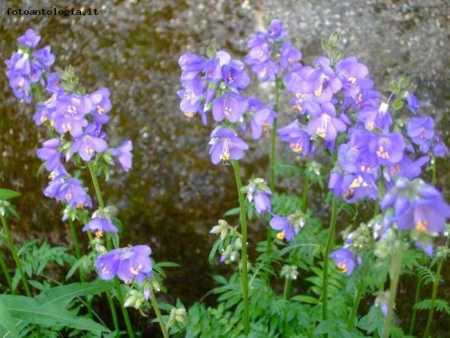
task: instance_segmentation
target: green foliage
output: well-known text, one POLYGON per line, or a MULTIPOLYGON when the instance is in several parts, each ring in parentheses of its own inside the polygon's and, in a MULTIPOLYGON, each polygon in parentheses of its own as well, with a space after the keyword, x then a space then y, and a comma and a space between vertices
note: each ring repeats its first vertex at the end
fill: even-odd
POLYGON ((29 298, 24 296, 0 295, 1 315, 5 318, 1 327, 4 329, 2 337, 7 334, 17 334, 27 330, 27 326, 31 324, 49 328, 58 331, 64 328, 84 330, 93 332, 98 335, 102 332, 108 332, 108 329, 88 318, 79 316, 73 311, 68 310, 74 299, 83 296, 99 294, 112 288, 114 283, 98 280, 91 283, 76 283, 57 287, 46 290, 34 298, 29 298))
MULTIPOLYGON (((67 253, 68 249, 64 247, 53 247, 45 241, 40 247, 35 239, 24 243, 22 247, 18 251, 18 253, 21 258, 23 268, 28 277, 37 276, 43 276, 45 268, 53 262, 61 266, 67 264, 71 265, 76 262, 76 258, 72 254, 67 253)), ((13 285, 16 289, 20 279, 20 275, 17 270, 13 278, 13 285)))
MULTIPOLYGON (((434 307, 435 311, 444 312, 450 315, 450 306, 448 301, 447 300, 439 299, 435 299, 435 302, 434 307)), ((426 299, 414 305, 414 309, 421 310, 430 310, 432 301, 431 299, 426 299)))
POLYGON ((12 190, 0 188, 0 200, 6 200, 20 196, 20 193, 12 190))

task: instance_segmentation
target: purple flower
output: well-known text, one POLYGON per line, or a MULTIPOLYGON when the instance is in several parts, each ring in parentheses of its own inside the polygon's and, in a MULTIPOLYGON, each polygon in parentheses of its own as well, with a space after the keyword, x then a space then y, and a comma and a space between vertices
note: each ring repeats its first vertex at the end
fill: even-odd
POLYGON ((377 199, 378 195, 378 190, 375 178, 374 176, 368 173, 361 173, 357 174, 348 174, 343 177, 342 181, 334 183, 340 183, 340 187, 333 187, 333 191, 337 191, 340 190, 343 197, 347 203, 356 203, 365 198, 372 199, 377 199))
POLYGON ((54 64, 56 58, 54 54, 51 53, 51 46, 47 46, 43 48, 36 51, 34 55, 35 59, 35 60, 39 65, 41 68, 48 71, 50 67, 54 64))
POLYGON ((410 230, 414 229, 420 232, 427 232, 438 233, 443 231, 446 219, 450 217, 450 207, 445 201, 439 191, 430 185, 426 184, 421 179, 416 179, 412 181, 405 179, 398 179, 395 185, 385 196, 380 204, 381 210, 393 209, 394 221, 396 221, 399 230, 410 230))
POLYGON ((244 89, 248 86, 250 82, 250 78, 244 68, 245 68, 244 64, 240 61, 236 60, 231 60, 228 64, 224 65, 222 69, 222 73, 223 81, 229 86, 238 89, 244 89))
POLYGON ((412 142, 420 147, 421 152, 426 153, 430 150, 431 142, 434 136, 434 120, 429 116, 424 116, 420 117, 411 118, 408 123, 406 127, 408 136, 411 138, 412 142))
POLYGON ((41 37, 32 29, 28 29, 24 35, 18 38, 18 40, 17 40, 21 45, 26 46, 31 48, 35 48, 38 44, 40 40, 41 37))
POLYGON ((119 163, 124 171, 127 172, 129 171, 132 165, 132 157, 131 150, 133 149, 132 144, 132 142, 128 140, 123 143, 119 148, 113 149, 112 148, 111 155, 116 156, 119 163))
POLYGON ((244 188, 247 194, 247 198, 249 202, 254 202, 255 208, 259 214, 263 214, 271 210, 271 205, 270 196, 272 196, 272 192, 270 188, 266 184, 264 180, 260 178, 252 178, 249 183, 250 184, 244 188))
POLYGON ((420 103, 414 94, 407 92, 406 94, 406 98, 408 106, 408 107, 413 114, 415 115, 420 107, 420 103))
POLYGON ((52 119, 56 130, 61 134, 68 132, 74 137, 80 136, 83 132, 82 128, 87 126, 88 122, 85 118, 86 114, 90 113, 92 109, 92 104, 87 96, 81 96, 74 94, 58 97, 56 110, 53 114, 52 119))
POLYGON ((295 234, 297 234, 299 230, 300 229, 294 229, 294 228, 290 223, 288 219, 288 218, 275 215, 273 215, 273 217, 271 221, 270 220, 270 225, 273 229, 277 230, 281 230, 281 232, 277 234, 277 238, 281 240, 285 240, 290 241, 294 239, 295 234))
POLYGON ((68 203, 72 208, 82 208, 86 206, 88 207, 92 207, 92 203, 91 199, 83 187, 78 179, 74 178, 70 178, 61 184, 58 189, 54 195, 55 198, 60 201, 64 201, 68 203))
MULTIPOLYGON (((188 118, 192 118, 197 112, 203 113, 203 108, 201 102, 202 95, 204 94, 205 88, 204 82, 198 77, 195 77, 191 80, 182 81, 182 83, 184 90, 177 91, 178 96, 182 99, 180 103, 180 109, 188 118)), ((203 123, 206 124, 206 115, 202 114, 203 123)))
POLYGON ((360 82, 365 80, 369 73, 368 68, 364 64, 360 63, 356 57, 348 57, 341 60, 336 64, 336 74, 341 81, 345 92, 344 96, 349 96, 355 98, 360 91, 360 82))
POLYGON ((348 249, 344 248, 343 248, 335 250, 331 253, 330 253, 329 257, 333 259, 336 266, 343 272, 348 276, 351 275, 354 269, 355 265, 355 257, 353 253, 353 252, 348 249))
POLYGON ((101 237, 104 232, 108 232, 117 233, 118 231, 117 227, 112 223, 110 219, 103 218, 99 217, 94 217, 96 218, 92 218, 83 228, 82 231, 91 231, 91 232, 96 234, 97 237, 101 237))
POLYGON ((231 122, 235 123, 239 121, 246 110, 248 106, 248 102, 245 98, 240 95, 235 93, 227 92, 218 99, 214 101, 213 108, 213 117, 216 122, 220 122, 226 118, 231 122))
POLYGON ((287 40, 289 41, 284 42, 281 48, 280 53, 280 63, 283 69, 287 69, 293 65, 301 60, 302 56, 301 52, 299 50, 292 46, 291 40, 287 40))
POLYGON ((261 192, 259 192, 254 195, 254 201, 255 207, 257 211, 259 214, 263 214, 271 210, 271 203, 270 199, 269 194, 261 192))
POLYGON ((322 106, 322 113, 315 116, 311 119, 307 127, 307 131, 309 135, 313 136, 317 136, 324 139, 326 141, 335 141, 338 132, 344 132, 347 128, 343 121, 336 116, 335 107, 330 103, 323 103, 322 106))
POLYGON ((379 164, 384 165, 389 165, 398 163, 402 160, 404 153, 405 147, 405 143, 403 137, 400 133, 395 132, 390 134, 382 135, 375 135, 372 139, 369 145, 369 149, 372 154, 377 157, 379 164))
POLYGON ((106 124, 109 120, 109 115, 105 115, 111 110, 112 106, 111 102, 109 98, 110 96, 110 92, 108 88, 101 88, 88 95, 89 100, 90 100, 92 105, 92 109, 93 109, 91 113, 93 117, 95 122, 99 124, 106 124))
POLYGON ((253 65, 263 63, 267 61, 270 57, 270 47, 268 43, 263 40, 261 41, 264 41, 260 44, 255 45, 250 51, 244 58, 244 60, 245 64, 249 65, 253 65))
POLYGON ((290 149, 294 152, 300 154, 300 153, 305 157, 310 151, 310 137, 306 131, 300 128, 298 120, 296 119, 288 125, 284 127, 277 130, 280 139, 284 141, 289 143, 290 149))
POLYGON ((280 20, 279 20, 276 19, 272 20, 269 27, 267 31, 267 36, 272 39, 277 40, 281 39, 282 38, 287 34, 286 31, 283 30, 283 22, 280 20))
POLYGON ((86 162, 90 161, 96 152, 104 152, 108 147, 107 143, 101 138, 88 133, 84 133, 78 138, 75 141, 72 145, 68 154, 68 159, 73 154, 78 152, 81 158, 86 162))
POLYGON ((259 81, 264 82, 271 80, 271 81, 275 80, 276 75, 279 73, 280 68, 277 64, 276 62, 271 59, 270 59, 263 63, 254 64, 252 67, 252 70, 256 75, 259 81))
POLYGON ((209 152, 213 164, 217 164, 222 161, 226 163, 230 160, 237 160, 241 159, 244 155, 244 151, 248 149, 248 145, 239 137, 237 136, 236 132, 231 129, 227 128, 222 128, 212 131, 210 144, 211 148, 209 152))
POLYGON ((98 257, 95 263, 95 266, 101 279, 106 280, 111 280, 117 275, 119 279, 120 279, 126 283, 131 283, 134 279, 139 283, 143 283, 146 278, 151 278, 152 264, 150 258, 151 250, 149 246, 145 245, 138 245, 133 247, 115 249, 98 257))
POLYGON ((200 72, 205 68, 205 59, 197 55, 190 53, 185 53, 180 57, 178 62, 182 70, 181 80, 192 80, 200 72))
POLYGON ((46 169, 49 171, 57 170, 61 165, 61 153, 59 152, 60 140, 56 138, 48 140, 43 143, 43 148, 38 149, 36 152, 38 158, 46 162, 46 169))
POLYGON ((415 247, 422 250, 431 258, 433 258, 433 245, 431 241, 426 242, 416 241, 415 243, 415 247))
POLYGON ((266 106, 261 102, 257 99, 252 97, 248 99, 248 109, 252 114, 251 122, 252 138, 255 140, 260 138, 263 132, 267 130, 269 126, 272 125, 274 120, 277 115, 270 107, 266 106))
POLYGON ((381 129, 383 132, 388 133, 391 126, 393 122, 392 117, 388 109, 390 107, 385 103, 380 103, 379 107, 373 106, 367 106, 359 111, 357 117, 358 121, 364 123, 365 127, 369 132, 377 128, 381 129))
POLYGON ((18 99, 22 100, 28 104, 31 103, 32 99, 31 88, 29 80, 25 77, 19 72, 14 70, 9 70, 5 73, 9 79, 9 84, 12 89, 14 94, 18 99))
POLYGON ((58 94, 62 92, 63 92, 61 85, 62 80, 57 72, 47 74, 47 78, 46 89, 49 93, 54 94, 58 94))
POLYGON ((427 198, 419 200, 409 204, 408 208, 404 212, 397 215, 397 225, 399 230, 410 230, 415 229, 420 232, 425 232, 425 231, 438 233, 443 231, 446 219, 450 217, 450 206, 444 201, 442 197, 438 197, 436 198, 427 198))

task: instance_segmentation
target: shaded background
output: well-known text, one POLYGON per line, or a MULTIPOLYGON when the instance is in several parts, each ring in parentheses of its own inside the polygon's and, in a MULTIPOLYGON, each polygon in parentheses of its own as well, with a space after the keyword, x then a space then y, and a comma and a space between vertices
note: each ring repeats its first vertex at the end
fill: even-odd
MULTIPOLYGON (((179 86, 178 56, 187 51, 203 55, 208 45, 227 50, 236 58, 246 55, 246 43, 255 30, 262 28, 263 17, 269 13, 284 21, 290 37, 303 54, 303 62, 310 62, 321 52, 320 41, 336 30, 341 36, 341 46, 349 55, 354 54, 369 67, 379 89, 385 89, 389 81, 405 73, 412 76, 416 94, 421 101, 424 111, 436 119, 437 128, 444 133, 444 139, 449 145, 450 49, 450 6, 447 0, 398 1, 352 0, 306 1, 302 0, 268 1, 181 0, 123 1, 72 1, 68 7, 67 1, 0 1, 0 60, 6 60, 16 49, 16 39, 32 26, 42 37, 40 46, 51 45, 53 53, 57 56, 56 67, 74 66, 82 84, 91 92, 105 85, 111 90, 113 109, 109 114, 112 118, 106 129, 110 146, 117 146, 127 139, 131 139, 134 146, 134 166, 130 173, 114 172, 111 181, 102 185, 108 204, 117 205, 120 210, 119 216, 125 227, 122 244, 150 243, 157 261, 176 261, 184 268, 170 270, 167 285, 170 291, 169 300, 180 296, 187 305, 200 298, 213 287, 207 257, 212 239, 207 233, 227 209, 236 206, 235 186, 230 167, 211 165, 208 155, 209 128, 205 128, 196 119, 188 123, 179 109, 179 100, 175 93, 179 86), (99 16, 6 16, 6 8, 36 9, 97 8, 99 16)), ((33 107, 19 103, 10 90, 4 72, 7 68, 3 63, 0 80, 0 186, 20 191, 23 197, 15 201, 22 216, 21 222, 11 221, 18 241, 37 237, 58 244, 72 246, 67 226, 60 221, 60 206, 40 193, 47 183, 46 177, 34 175, 41 164, 34 151, 46 137, 45 131, 32 123, 33 107)), ((256 172, 264 176, 267 163, 266 147, 253 144, 251 154, 246 158, 245 173, 256 172)), ((400 318, 408 320, 415 279, 405 279, 400 286, 398 308, 400 318)), ((450 168, 448 161, 440 160, 438 167, 438 185, 449 199, 450 168)), ((449 317, 437 313, 434 333, 450 336, 449 317)), ((255 85, 250 90, 263 98, 273 98, 271 85, 255 85)), ((327 212, 320 203, 322 199, 312 191, 310 206, 315 211, 327 212)), ((449 299, 449 286, 440 289, 439 297, 449 299)), ((418 321, 425 321, 423 310, 418 316, 418 321)), ((446 280, 450 280, 450 273, 444 268, 446 280)), ((255 228, 262 229, 263 225, 254 224, 255 228)))

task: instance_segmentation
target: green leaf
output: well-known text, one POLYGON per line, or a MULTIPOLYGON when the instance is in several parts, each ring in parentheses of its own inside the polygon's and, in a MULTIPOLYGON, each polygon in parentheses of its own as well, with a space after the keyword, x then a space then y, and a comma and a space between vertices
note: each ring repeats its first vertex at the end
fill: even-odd
POLYGON ((226 216, 238 215, 240 212, 240 207, 237 207, 230 209, 223 214, 224 218, 226 216))
POLYGON ((310 296, 298 295, 299 296, 292 297, 291 301, 292 300, 299 301, 304 303, 313 304, 318 304, 318 300, 315 298, 310 296))
POLYGON ((21 195, 20 193, 12 190, 0 188, 0 200, 6 200, 17 197, 21 195))
POLYGON ((44 305, 49 304, 55 304, 58 306, 64 307, 68 305, 72 299, 82 296, 92 295, 96 295, 106 291, 110 290, 114 287, 114 283, 101 280, 96 280, 89 283, 74 283, 67 285, 60 286, 52 288, 38 295, 36 298, 40 303, 44 305))
POLYGON ((404 101, 400 99, 396 99, 393 103, 393 108, 396 110, 400 110, 404 105, 404 101))
POLYGON ((216 58, 217 51, 216 50, 214 46, 210 45, 207 48, 206 55, 207 53, 208 58, 216 58))
POLYGON ((11 338, 19 337, 21 337, 20 336, 15 324, 16 323, 10 315, 10 314, 8 310, 0 300, 0 337, 4 337, 9 333, 8 337, 13 337, 11 338))
POLYGON ((13 318, 17 320, 16 325, 23 326, 29 323, 31 323, 47 327, 61 327, 61 326, 83 330, 90 331, 97 333, 110 331, 108 329, 90 319, 79 317, 55 303, 40 304, 37 299, 20 296, 0 295, 0 300, 13 318))

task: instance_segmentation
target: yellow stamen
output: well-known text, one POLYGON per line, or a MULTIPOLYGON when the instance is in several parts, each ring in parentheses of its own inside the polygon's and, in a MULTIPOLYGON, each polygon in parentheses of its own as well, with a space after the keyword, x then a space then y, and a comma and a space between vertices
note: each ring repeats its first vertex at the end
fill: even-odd
POLYGON ((354 77, 349 77, 348 80, 352 85, 355 85, 356 83, 356 78, 354 77))
POLYGON ((294 105, 293 108, 295 110, 300 111, 298 112, 302 111, 303 107, 301 105, 297 104, 298 105, 294 105))
POLYGON ((377 156, 383 159, 389 159, 389 154, 386 150, 385 152, 384 146, 379 146, 379 148, 377 152, 376 151, 377 156))
POLYGON ((318 97, 322 95, 323 89, 323 84, 318 88, 320 89, 317 89, 314 93, 315 96, 318 97))
POLYGON ((366 129, 369 131, 372 131, 374 128, 374 122, 372 121, 370 121, 367 125, 366 129))
POLYGON ((195 114, 195 112, 190 112, 192 113, 185 113, 185 116, 189 119, 193 118, 193 117, 195 114))
POLYGON ((320 127, 318 128, 317 128, 316 132, 319 137, 324 138, 325 138, 326 135, 325 130, 325 129, 320 127))
POLYGON ((99 114, 103 114, 105 111, 105 109, 99 105, 97 105, 97 111, 99 114))
POLYGON ((47 116, 41 116, 40 121, 43 123, 47 121, 48 120, 47 116))
POLYGON ((420 221, 416 222, 415 229, 420 232, 425 232, 427 230, 426 227, 428 224, 429 223, 425 220, 418 220, 420 221))
POLYGON ((285 238, 285 232, 283 231, 278 233, 277 233, 276 237, 280 240, 284 240, 285 238))
POLYGON ((269 129, 269 125, 266 123, 264 123, 262 129, 263 127, 263 132, 267 132, 269 129))
POLYGON ((296 153, 300 153, 303 149, 302 145, 299 140, 297 143, 291 143, 290 146, 291 150, 296 153))
POLYGON ((340 263, 339 262, 338 267, 342 272, 347 273, 348 269, 345 263, 340 263))
POLYGON ((100 230, 96 232, 95 235, 97 238, 101 238, 103 235, 103 231, 100 230))

